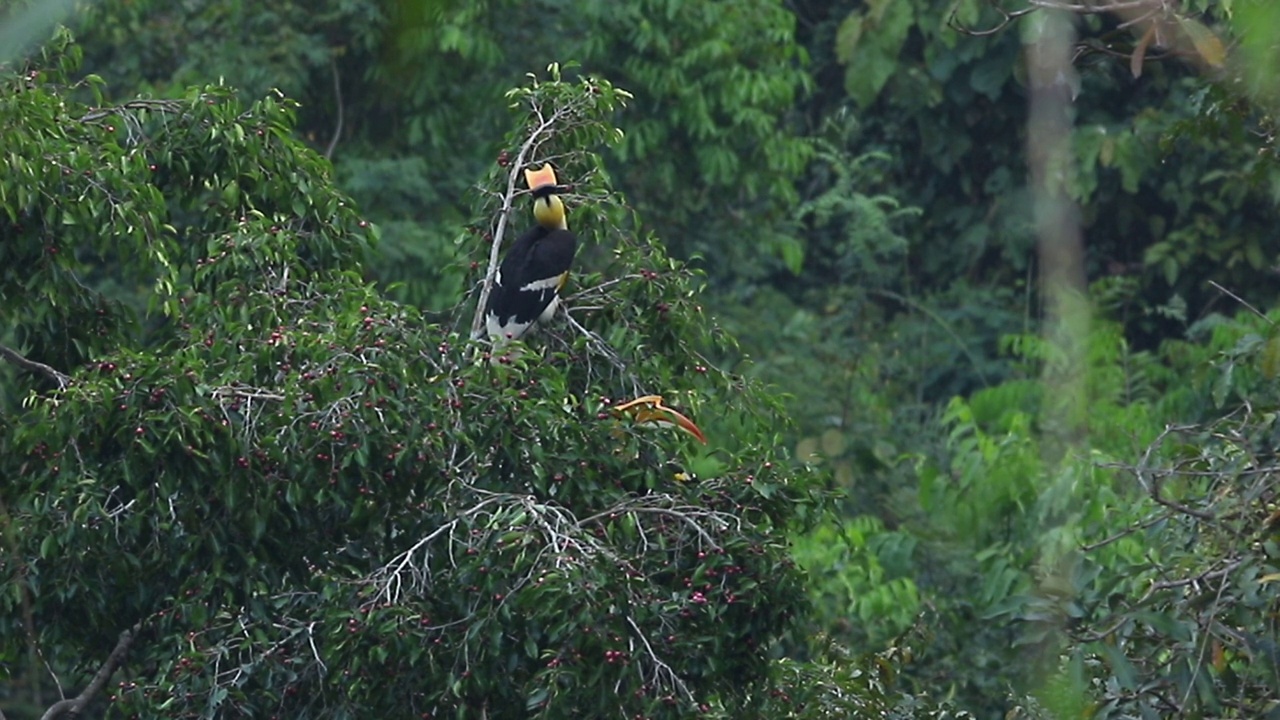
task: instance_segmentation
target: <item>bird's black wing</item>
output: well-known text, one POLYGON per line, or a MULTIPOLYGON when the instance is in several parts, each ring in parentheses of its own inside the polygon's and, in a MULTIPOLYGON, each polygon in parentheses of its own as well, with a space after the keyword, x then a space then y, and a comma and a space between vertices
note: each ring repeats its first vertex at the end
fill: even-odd
POLYGON ((520 237, 503 260, 491 294, 486 314, 486 323, 489 334, 494 337, 519 338, 551 306, 564 283, 576 252, 577 238, 568 230, 550 230, 540 227, 536 227, 520 237))

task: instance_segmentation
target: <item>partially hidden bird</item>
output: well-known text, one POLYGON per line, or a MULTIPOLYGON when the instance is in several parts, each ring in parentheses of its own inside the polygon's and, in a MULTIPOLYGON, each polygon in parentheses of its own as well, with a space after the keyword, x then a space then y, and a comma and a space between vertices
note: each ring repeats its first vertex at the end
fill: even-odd
POLYGON ((548 163, 536 170, 527 169, 523 172, 533 200, 533 212, 537 224, 517 239, 503 259, 497 272, 486 309, 486 331, 495 344, 522 338, 537 321, 549 321, 559 305, 559 293, 567 280, 577 245, 576 236, 568 230, 564 202, 559 195, 568 189, 559 184, 553 167, 548 163))
POLYGON ((677 428, 691 435, 704 444, 708 443, 706 437, 694 422, 679 412, 663 404, 663 398, 658 395, 646 395, 613 407, 615 413, 629 416, 637 425, 664 428, 677 428))

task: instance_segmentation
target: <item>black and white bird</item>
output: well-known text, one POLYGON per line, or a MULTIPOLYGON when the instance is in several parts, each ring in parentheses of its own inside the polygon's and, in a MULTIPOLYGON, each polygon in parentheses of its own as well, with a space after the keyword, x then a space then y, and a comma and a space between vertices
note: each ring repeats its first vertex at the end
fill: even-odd
POLYGON ((565 207, 559 193, 566 189, 559 185, 553 167, 545 163, 540 170, 525 170, 526 181, 533 197, 536 225, 517 239, 500 264, 486 309, 486 331, 495 343, 519 339, 538 321, 548 321, 554 314, 559 304, 559 292, 565 283, 576 251, 577 239, 567 228, 565 207))

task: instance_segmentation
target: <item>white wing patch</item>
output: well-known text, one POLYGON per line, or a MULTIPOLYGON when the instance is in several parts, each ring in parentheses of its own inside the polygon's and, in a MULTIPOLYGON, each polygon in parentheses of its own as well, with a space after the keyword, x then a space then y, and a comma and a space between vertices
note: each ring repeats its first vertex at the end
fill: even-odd
POLYGON ((562 274, 549 278, 533 281, 521 287, 519 291, 538 291, 548 289, 558 289, 562 280, 562 274))
MULTIPOLYGON (((501 317, 491 312, 486 314, 486 332, 496 341, 519 339, 537 322, 548 322, 553 318, 560 304, 560 299, 557 292, 568 273, 562 273, 553 277, 533 281, 519 288, 517 292, 542 294, 549 290, 552 291, 550 301, 535 320, 525 323, 518 322, 514 314, 501 317)), ((495 287, 502 286, 502 276, 500 268, 495 277, 495 287)))

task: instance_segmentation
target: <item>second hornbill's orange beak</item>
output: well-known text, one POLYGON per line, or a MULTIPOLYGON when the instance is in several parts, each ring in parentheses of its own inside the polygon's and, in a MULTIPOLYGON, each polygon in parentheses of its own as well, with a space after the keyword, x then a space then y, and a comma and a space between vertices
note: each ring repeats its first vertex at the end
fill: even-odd
POLYGON ((668 407, 664 406, 662 397, 657 395, 647 395, 614 407, 615 412, 624 412, 630 414, 638 424, 649 424, 661 427, 677 427, 692 435, 705 445, 708 441, 702 431, 686 416, 668 407))

